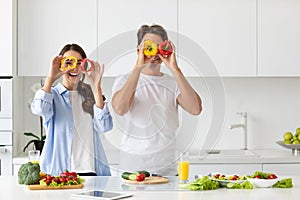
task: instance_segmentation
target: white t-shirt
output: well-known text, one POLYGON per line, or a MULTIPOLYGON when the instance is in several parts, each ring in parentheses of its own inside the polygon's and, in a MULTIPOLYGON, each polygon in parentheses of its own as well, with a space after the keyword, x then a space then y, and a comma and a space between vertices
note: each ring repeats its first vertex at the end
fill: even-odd
POLYGON ((93 131, 92 116, 88 113, 83 110, 82 105, 83 100, 81 95, 76 91, 70 91, 70 98, 72 103, 72 107, 74 123, 73 138, 72 142, 71 157, 71 171, 75 171, 81 173, 91 172, 95 172, 94 159, 94 150, 93 135, 93 131))
MULTIPOLYGON (((179 90, 175 81, 172 77, 166 74, 162 76, 152 76, 141 74, 137 86, 134 99, 129 111, 124 115, 115 117, 115 123, 117 127, 119 127, 123 135, 123 137, 120 149, 120 169, 129 171, 146 170, 163 175, 175 175, 176 173, 175 151, 176 137, 176 133, 179 126, 178 105, 176 100, 179 94, 179 90)), ((116 78, 113 88, 113 94, 122 88, 129 76, 129 74, 127 74, 116 78)))

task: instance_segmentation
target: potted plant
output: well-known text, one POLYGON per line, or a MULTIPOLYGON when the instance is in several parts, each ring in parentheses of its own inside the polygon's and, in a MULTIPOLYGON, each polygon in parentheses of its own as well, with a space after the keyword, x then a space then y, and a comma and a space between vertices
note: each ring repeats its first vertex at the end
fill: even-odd
MULTIPOLYGON (((31 132, 25 132, 24 135, 27 136, 35 138, 31 140, 30 140, 23 149, 23 152, 33 143, 36 150, 40 150, 41 153, 42 151, 46 137, 43 132, 43 119, 40 115, 39 120, 40 118, 40 136, 37 135, 31 132)), ((34 93, 40 89, 43 85, 43 80, 41 79, 40 83, 36 83, 31 86, 31 89, 33 93, 34 93)), ((28 104, 29 108, 30 108, 32 100, 33 99, 29 99, 28 104)))
POLYGON ((38 136, 35 134, 31 132, 25 132, 24 135, 27 136, 33 137, 35 139, 30 140, 23 149, 23 152, 25 152, 25 151, 29 146, 29 145, 33 143, 36 150, 40 150, 41 153, 42 151, 46 137, 47 136, 43 134, 43 125, 42 120, 43 120, 41 116, 40 117, 40 136, 38 136))

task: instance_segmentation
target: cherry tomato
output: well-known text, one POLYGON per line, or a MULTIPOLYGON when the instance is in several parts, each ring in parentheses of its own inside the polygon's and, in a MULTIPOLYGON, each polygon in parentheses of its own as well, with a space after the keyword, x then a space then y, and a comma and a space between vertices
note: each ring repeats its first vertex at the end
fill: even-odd
POLYGON ((61 183, 67 182, 66 178, 64 177, 60 177, 59 179, 61 183))
POLYGON ((141 174, 136 177, 136 181, 140 181, 138 182, 145 180, 145 174, 141 174))
POLYGON ((46 175, 46 180, 52 180, 53 177, 50 175, 46 175))
POLYGON ((274 174, 270 174, 268 177, 268 179, 276 179, 278 177, 274 174))
POLYGON ((48 186, 50 184, 52 180, 48 179, 50 180, 46 179, 45 182, 48 186))
POLYGON ((258 175, 253 178, 261 179, 262 178, 258 175))
POLYGON ((60 183, 60 181, 58 177, 54 177, 52 180, 53 182, 60 183))

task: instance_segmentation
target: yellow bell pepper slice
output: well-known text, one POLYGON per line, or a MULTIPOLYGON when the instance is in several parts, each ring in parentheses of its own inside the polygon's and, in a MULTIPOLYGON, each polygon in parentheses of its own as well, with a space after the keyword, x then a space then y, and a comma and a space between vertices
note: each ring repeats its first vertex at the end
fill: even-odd
POLYGON ((64 58, 61 61, 61 65, 60 69, 63 71, 64 71, 76 68, 77 64, 78 61, 76 57, 72 56, 68 56, 64 58))

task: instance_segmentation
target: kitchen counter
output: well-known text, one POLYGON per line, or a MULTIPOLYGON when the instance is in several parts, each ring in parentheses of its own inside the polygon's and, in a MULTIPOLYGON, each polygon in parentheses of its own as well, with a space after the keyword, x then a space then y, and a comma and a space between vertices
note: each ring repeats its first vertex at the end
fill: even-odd
POLYGON ((29 190, 23 185, 18 184, 16 176, 0 176, 0 184, 1 190, 0 195, 0 199, 11 200, 15 199, 30 200, 50 200, 54 199, 59 200, 73 199, 71 194, 82 191, 92 189, 101 189, 105 190, 126 192, 133 193, 132 197, 125 199, 132 200, 167 199, 184 200, 205 199, 210 200, 215 199, 219 200, 234 199, 241 199, 245 200, 250 199, 270 199, 274 200, 279 199, 299 199, 300 195, 300 176, 292 176, 294 187, 286 189, 264 188, 256 188, 252 190, 231 190, 223 188, 217 190, 203 191, 190 191, 182 190, 177 188, 177 177, 167 177, 171 180, 167 183, 158 185, 125 185, 120 177, 85 177, 86 180, 84 188, 71 190, 29 190))

